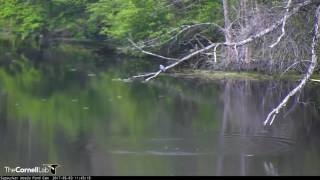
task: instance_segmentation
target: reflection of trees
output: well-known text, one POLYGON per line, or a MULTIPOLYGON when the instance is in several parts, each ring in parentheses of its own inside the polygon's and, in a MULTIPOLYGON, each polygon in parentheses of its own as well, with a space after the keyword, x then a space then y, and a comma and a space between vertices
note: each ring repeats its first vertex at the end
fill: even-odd
MULTIPOLYGON (((50 79, 41 71, 30 66, 25 66, 22 71, 13 75, 4 70, 0 70, 1 83, 2 88, 5 92, 1 101, 1 117, 5 119, 0 122, 5 123, 9 121, 9 127, 17 125, 14 131, 6 134, 6 140, 12 141, 12 144, 21 144, 18 146, 25 150, 25 162, 48 161, 62 161, 59 159, 69 153, 93 163, 91 159, 95 159, 100 155, 110 148, 108 141, 112 142, 127 136, 133 137, 138 139, 145 138, 145 134, 156 134, 157 131, 165 131, 160 129, 154 129, 154 124, 159 122, 169 124, 175 121, 183 120, 190 125, 194 122, 196 126, 211 126, 213 113, 209 110, 200 120, 195 114, 202 113, 196 109, 185 109, 183 105, 192 103, 182 97, 173 95, 160 88, 138 83, 125 83, 113 81, 111 77, 107 74, 102 73, 98 76, 91 79, 85 87, 77 88, 77 86, 69 85, 62 90, 46 89, 47 83, 50 83, 50 79), (78 144, 83 151, 71 152, 73 144, 78 144), (39 158, 34 157, 38 148, 43 150, 39 158), (185 119, 179 119, 182 115, 178 113, 183 111, 185 119), (21 131, 21 134, 13 134, 17 131, 21 131), (107 135, 112 135, 111 137, 106 139, 107 135), (181 105, 177 107, 177 101, 181 105), (205 118, 207 121, 200 121, 205 118), (63 147, 63 152, 59 149, 63 147)), ((209 101, 202 105, 202 109, 208 109, 212 107, 209 101)), ((18 158, 22 155, 20 151, 11 151, 12 155, 18 158)), ((176 132, 174 128, 166 130, 171 134, 176 132)), ((64 164, 72 169, 72 163, 64 162, 64 164)), ((185 87, 176 85, 179 89, 187 89, 188 85, 185 87)), ((188 127, 182 131, 187 131, 192 127, 188 127)), ((189 95, 197 92, 188 92, 189 95)), ((1 127, 8 129, 5 125, 1 127)), ((83 168, 74 166, 74 168, 83 168)), ((69 160, 73 158, 68 157, 69 160)))
MULTIPOLYGON (((266 153, 272 154, 272 150, 268 150, 268 141, 264 141, 264 144, 262 143, 250 146, 250 142, 243 141, 244 144, 233 145, 234 142, 228 138, 259 138, 263 139, 271 137, 275 143, 280 145, 273 147, 275 152, 279 151, 285 156, 291 156, 291 162, 293 154, 287 151, 282 152, 282 142, 286 143, 286 142, 290 143, 298 138, 298 132, 303 120, 307 124, 311 124, 307 122, 318 112, 311 108, 306 108, 305 104, 296 99, 287 107, 289 109, 288 113, 283 114, 282 119, 276 126, 268 129, 263 126, 263 120, 267 111, 276 103, 278 99, 285 95, 289 91, 291 84, 290 82, 276 82, 232 81, 230 80, 225 82, 224 97, 224 112, 221 125, 220 144, 220 150, 221 154, 218 159, 217 163, 217 174, 220 175, 233 173, 236 171, 227 169, 226 163, 231 161, 239 165, 232 165, 238 169, 239 169, 239 174, 246 175, 258 173, 250 171, 250 167, 254 167, 256 169, 257 164, 251 163, 250 158, 258 155, 250 153, 250 148, 256 148, 255 152, 266 151, 266 153), (238 149, 239 153, 227 153, 226 150, 234 146, 238 149), (289 111, 293 108, 295 112, 289 111)), ((266 162, 258 165, 265 170, 266 175, 278 175, 277 170, 279 163, 276 164, 266 159, 266 162)), ((303 92, 299 98, 309 102, 310 92, 303 92)), ((291 169, 286 169, 294 173, 292 166, 291 169)))
MULTIPOLYGON (((125 173, 121 167, 129 165, 125 158, 119 160, 107 155, 107 151, 115 147, 127 147, 139 150, 145 148, 144 139, 153 137, 158 138, 201 137, 204 142, 188 142, 192 148, 208 142, 215 144, 211 138, 214 131, 218 131, 220 125, 222 130, 220 136, 220 154, 217 164, 217 175, 227 174, 229 165, 235 173, 237 169, 240 175, 249 175, 256 164, 262 172, 281 172, 281 168, 291 168, 280 166, 279 161, 263 159, 253 162, 247 144, 260 138, 270 137, 293 139, 297 137, 303 138, 307 134, 316 133, 317 128, 310 121, 316 122, 319 115, 316 102, 311 104, 312 97, 319 97, 318 91, 314 89, 307 90, 287 107, 289 113, 271 129, 264 129, 262 125, 263 118, 277 100, 284 96, 291 87, 290 82, 279 83, 275 82, 227 81, 223 83, 195 81, 180 81, 168 78, 162 79, 150 84, 136 83, 125 83, 111 80, 119 69, 108 68, 108 72, 98 72, 95 77, 88 77, 88 73, 97 71, 94 63, 86 60, 89 54, 85 50, 77 57, 78 50, 65 46, 70 55, 58 55, 56 62, 53 54, 60 54, 59 50, 50 52, 52 57, 36 69, 27 59, 30 55, 26 55, 25 60, 17 63, 20 71, 0 69, 0 82, 1 86, 0 95, 0 145, 4 145, 11 141, 12 146, 0 149, 0 154, 9 154, 7 158, 15 156, 17 161, 24 157, 25 162, 54 161, 62 162, 71 171, 85 172, 89 167, 92 173, 103 172, 103 169, 112 169, 119 173, 125 173), (237 141, 246 143, 242 146, 229 145, 237 141), (8 150, 13 148, 18 144, 19 150, 8 150), (69 70, 75 67, 76 73, 69 70), (224 94, 221 99, 221 88, 224 94), (78 162, 78 166, 74 166, 74 162, 78 162), (267 163, 266 169, 263 161, 267 163)), ((147 158, 144 162, 138 163, 137 168, 140 173, 147 171, 154 172, 154 167, 160 168, 166 165, 172 165, 161 170, 165 173, 170 172, 179 167, 179 162, 173 165, 169 161, 160 160, 156 158, 147 158), (149 163, 155 165, 145 169, 144 163, 149 163)), ((196 161, 207 162, 208 158, 191 158, 193 168, 197 168, 196 161)), ((126 63, 119 71, 124 72, 129 68, 141 65, 126 63)), ((171 144, 176 147, 184 143, 177 141, 171 144)), ((285 158, 291 160, 291 153, 285 158)), ((3 157, 3 162, 11 161, 3 157)), ((208 166, 201 169, 210 168, 215 165, 208 166)), ((129 167, 125 170, 130 171, 129 167)))
POLYGON ((3 91, 3 89, 0 89, 0 119, 1 117, 0 122, 0 143, 3 142, 4 137, 5 139, 5 134, 8 128, 7 127, 7 109, 6 104, 7 102, 6 97, 3 91))

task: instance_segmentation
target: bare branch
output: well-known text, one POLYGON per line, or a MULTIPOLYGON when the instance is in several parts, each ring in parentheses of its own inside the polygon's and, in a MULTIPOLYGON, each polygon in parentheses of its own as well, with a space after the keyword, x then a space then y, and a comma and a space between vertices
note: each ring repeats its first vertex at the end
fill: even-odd
POLYGON ((286 73, 293 67, 301 63, 306 62, 313 62, 309 60, 302 60, 304 61, 300 61, 293 64, 288 67, 280 76, 282 76, 286 73))
MULTIPOLYGON (((161 75, 159 74, 163 71, 160 70, 159 71, 154 74, 154 75, 150 77, 145 80, 147 82, 156 77, 159 75, 161 75)), ((166 68, 167 70, 167 67, 166 68)))
POLYGON ((313 73, 317 65, 317 59, 316 48, 318 41, 319 32, 320 18, 320 6, 317 7, 314 28, 314 33, 312 43, 312 48, 311 52, 312 56, 312 61, 307 72, 305 76, 301 81, 299 85, 295 88, 283 99, 279 105, 268 114, 267 118, 264 123, 264 125, 268 125, 266 124, 272 125, 277 115, 278 113, 279 115, 280 110, 287 106, 287 104, 291 97, 295 95, 300 91, 302 90, 302 89, 306 84, 309 79, 310 81, 311 76, 313 73))
POLYGON ((130 39, 127 40, 134 46, 134 47, 138 49, 143 53, 156 57, 158 57, 158 58, 167 60, 172 61, 178 61, 178 59, 172 58, 167 57, 152 53, 144 50, 137 45, 130 39))
POLYGON ((311 81, 316 82, 320 82, 320 80, 315 79, 311 79, 311 81))
POLYGON ((148 77, 153 75, 157 73, 156 72, 153 72, 144 74, 140 75, 134 76, 131 78, 139 78, 148 77))
MULTIPOLYGON (((285 17, 282 18, 276 22, 271 26, 270 27, 265 29, 254 35, 253 35, 246 39, 239 42, 233 43, 224 43, 224 45, 229 46, 234 46, 234 45, 238 46, 242 46, 251 42, 256 39, 261 37, 273 31, 277 28, 285 21, 285 17)), ((309 0, 306 1, 298 5, 289 13, 288 14, 287 18, 288 18, 295 14, 303 7, 310 4, 312 2, 309 0)))
MULTIPOLYGON (((179 36, 184 33, 192 29, 197 28, 203 26, 213 26, 217 27, 220 31, 220 32, 225 33, 225 29, 219 25, 215 23, 211 22, 213 23, 202 23, 191 25, 186 25, 182 26, 179 28, 175 28, 173 31, 169 32, 169 34, 181 28, 182 28, 181 30, 176 33, 175 34, 165 41, 161 43, 153 45, 145 46, 142 48, 147 47, 158 47, 167 43, 175 39, 178 39, 179 36)), ((159 37, 154 39, 151 41, 155 41, 160 38, 159 37)), ((149 40, 148 42, 150 42, 149 40)))
MULTIPOLYGON (((182 63, 183 62, 184 62, 199 54, 211 49, 217 45, 218 44, 212 44, 204 48, 194 52, 188 55, 176 62, 170 65, 165 67, 165 71, 170 69, 182 63)), ((153 79, 159 75, 162 71, 161 70, 159 71, 153 76, 147 79, 145 80, 147 81, 151 81, 149 80, 153 79)))
POLYGON ((220 45, 221 44, 217 44, 214 49, 214 62, 217 63, 217 54, 216 51, 217 53, 217 49, 220 45))
POLYGON ((289 9, 292 3, 292 0, 288 0, 287 6, 284 8, 286 8, 286 12, 283 19, 284 19, 284 20, 282 24, 282 32, 280 36, 278 38, 276 42, 271 45, 270 44, 270 48, 274 48, 281 40, 285 35, 285 28, 288 17, 289 11, 291 9, 289 9))

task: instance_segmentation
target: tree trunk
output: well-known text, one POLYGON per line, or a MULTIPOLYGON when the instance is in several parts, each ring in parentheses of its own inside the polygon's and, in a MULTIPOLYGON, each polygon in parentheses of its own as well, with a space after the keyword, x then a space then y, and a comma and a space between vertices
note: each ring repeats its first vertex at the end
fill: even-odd
MULTIPOLYGON (((232 43, 233 41, 232 34, 231 30, 233 29, 229 26, 231 26, 231 23, 229 15, 229 9, 228 0, 222 0, 223 2, 224 19, 225 37, 225 41, 228 43, 232 43)), ((227 62, 235 61, 237 59, 236 54, 236 52, 234 48, 229 46, 225 48, 227 48, 226 54, 226 58, 227 62)))
MULTIPOLYGON (((241 22, 240 20, 241 25, 240 34, 243 34, 239 37, 242 39, 244 39, 248 38, 249 34, 248 33, 252 27, 251 26, 249 16, 251 12, 251 7, 253 7, 252 2, 248 2, 248 0, 240 0, 239 5, 240 16, 241 22)), ((239 61, 246 62, 244 63, 249 63, 250 61, 250 53, 251 55, 250 45, 245 45, 239 48, 239 61)))

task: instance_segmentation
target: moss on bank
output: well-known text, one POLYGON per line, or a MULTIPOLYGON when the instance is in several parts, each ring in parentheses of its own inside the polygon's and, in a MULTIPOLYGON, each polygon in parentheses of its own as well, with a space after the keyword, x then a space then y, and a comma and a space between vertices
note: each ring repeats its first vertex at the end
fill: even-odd
MULTIPOLYGON (((206 80, 222 80, 226 79, 239 80, 249 80, 253 81, 260 80, 258 81, 265 80, 289 80, 296 81, 300 80, 303 76, 302 74, 293 73, 289 73, 282 75, 278 74, 272 75, 258 73, 252 72, 240 72, 222 71, 218 71, 198 70, 187 70, 189 71, 178 72, 174 73, 173 76, 178 77, 188 78, 192 78, 206 80)), ((312 76, 312 80, 315 80, 312 82, 320 83, 316 81, 320 79, 320 75, 318 74, 312 76)))

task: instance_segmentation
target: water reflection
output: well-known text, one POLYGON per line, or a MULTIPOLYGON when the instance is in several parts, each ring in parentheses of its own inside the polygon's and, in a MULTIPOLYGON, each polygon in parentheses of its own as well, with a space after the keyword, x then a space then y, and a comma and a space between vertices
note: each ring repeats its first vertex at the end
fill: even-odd
POLYGON ((273 162, 266 163, 268 162, 264 162, 264 166, 266 174, 270 176, 278 176, 279 175, 277 169, 275 168, 274 167, 272 163, 273 162))
MULTIPOLYGON (((319 94, 316 90, 317 86, 311 85, 301 94, 300 99, 295 99, 288 107, 288 112, 279 117, 275 125, 270 128, 263 127, 262 123, 268 112, 289 89, 293 87, 293 82, 266 81, 262 82, 241 80, 219 81, 212 82, 193 79, 175 79, 168 77, 160 79, 149 84, 137 82, 128 83, 112 80, 117 77, 134 73, 157 66, 142 60, 138 61, 122 60, 116 57, 102 57, 93 54, 90 49, 62 44, 41 53, 30 50, 25 50, 18 53, 14 51, 7 54, 0 53, 0 62, 8 61, 8 64, 0 69, 0 147, 0 166, 31 166, 47 163, 57 163, 62 165, 58 172, 59 175, 221 175, 310 175, 319 174, 318 169, 320 164, 319 143, 319 94)), ((5 175, 4 170, 0 170, 0 175, 5 175)))

